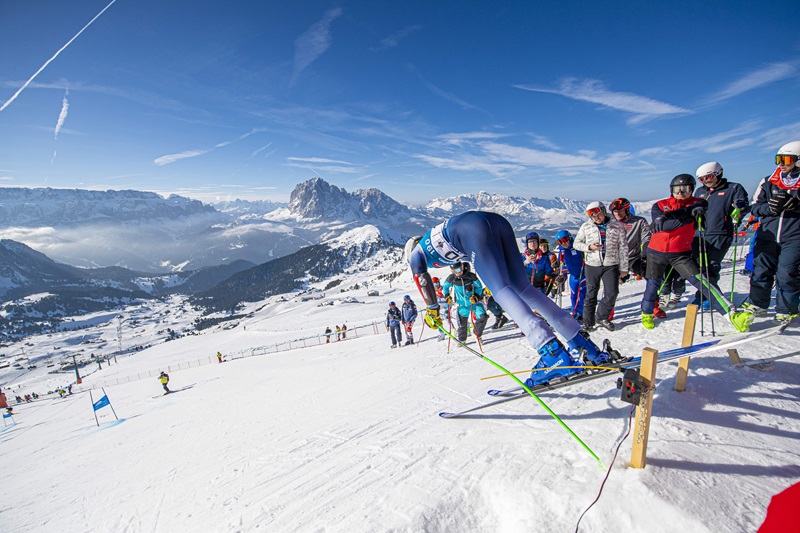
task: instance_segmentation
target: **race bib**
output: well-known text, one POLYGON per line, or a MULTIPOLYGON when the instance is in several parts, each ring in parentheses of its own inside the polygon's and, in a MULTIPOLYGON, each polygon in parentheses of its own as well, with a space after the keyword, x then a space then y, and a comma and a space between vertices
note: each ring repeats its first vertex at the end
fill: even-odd
POLYGON ((430 230, 423 238, 420 244, 426 256, 426 260, 429 267, 440 267, 452 265, 456 263, 468 260, 468 256, 453 247, 451 243, 446 239, 444 233, 445 223, 441 223, 430 230))

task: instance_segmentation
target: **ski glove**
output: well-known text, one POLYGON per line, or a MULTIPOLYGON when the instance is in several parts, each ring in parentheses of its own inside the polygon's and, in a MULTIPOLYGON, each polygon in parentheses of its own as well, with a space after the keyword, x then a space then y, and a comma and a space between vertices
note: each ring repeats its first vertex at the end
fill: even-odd
POLYGON ((651 224, 651 228, 653 233, 658 233, 662 231, 663 231, 663 226, 665 219, 664 217, 659 217, 655 219, 654 219, 651 224))
POLYGON ((483 292, 483 296, 488 298, 492 296, 492 295, 491 291, 487 288, 484 288, 483 292))
POLYGON ((470 299, 469 300, 471 304, 478 304, 480 300, 478 296, 474 294, 470 297, 470 299))
POLYGON ((739 198, 734 201, 733 206, 734 207, 740 211, 744 211, 748 206, 749 205, 747 200, 743 198, 739 198))
POLYGON ((705 214, 706 210, 705 208, 700 206, 695 206, 697 207, 692 208, 691 213, 693 218, 696 219, 703 218, 705 214))
POLYGON ((429 326, 430 328, 438 330, 443 326, 441 319, 439 315, 439 311, 438 307, 433 309, 427 309, 424 319, 425 324, 429 326))
POLYGON ((783 212, 787 207, 791 203, 792 199, 788 192, 782 189, 779 189, 775 192, 774 192, 768 202, 768 206, 771 213, 776 216, 783 212))
POLYGON ((448 305, 452 305, 453 303, 453 298, 448 294, 445 298, 445 301, 448 305))

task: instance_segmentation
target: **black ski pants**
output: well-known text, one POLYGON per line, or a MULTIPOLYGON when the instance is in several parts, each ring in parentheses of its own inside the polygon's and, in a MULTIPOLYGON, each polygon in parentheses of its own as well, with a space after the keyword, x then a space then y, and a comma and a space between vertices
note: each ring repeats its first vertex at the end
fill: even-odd
MULTIPOLYGON (((703 273, 714 287, 719 289, 718 283, 720 278, 721 264, 732 243, 732 237, 725 235, 713 235, 705 234, 702 243, 699 237, 693 241, 693 251, 694 255, 697 259, 703 273), (705 255, 705 264, 707 264, 707 273, 704 264, 703 255, 705 255)), ((709 299, 708 291, 704 291, 703 300, 709 299)), ((701 296, 700 291, 696 291, 695 298, 699 300, 701 296)))
POLYGON ((754 272, 750 280, 750 299, 753 304, 766 309, 770 306, 773 283, 776 283, 776 301, 775 312, 781 314, 797 314, 800 303, 800 240, 796 240, 780 243, 775 242, 775 235, 770 232, 760 232, 754 247, 754 272))
POLYGON ((665 275, 671 269, 693 286, 699 291, 703 287, 703 294, 710 294, 710 302, 714 309, 725 315, 731 310, 731 304, 700 272, 699 266, 690 252, 679 254, 662 254, 652 253, 648 254, 647 269, 647 282, 641 306, 644 314, 653 314, 654 307, 659 295, 659 290, 665 275))
POLYGON ((586 283, 586 296, 584 302, 583 322, 585 327, 594 325, 598 319, 608 319, 615 305, 619 290, 619 278, 620 274, 619 265, 599 266, 585 265, 586 283), (603 296, 598 305, 598 297, 601 284, 603 288, 603 296))
MULTIPOLYGON (((457 337, 459 341, 464 342, 466 341, 467 337, 468 324, 469 316, 466 317, 457 312, 456 314, 458 321, 457 337)), ((479 339, 482 335, 488 320, 488 314, 484 313, 481 317, 476 319, 474 326, 474 331, 479 339)))

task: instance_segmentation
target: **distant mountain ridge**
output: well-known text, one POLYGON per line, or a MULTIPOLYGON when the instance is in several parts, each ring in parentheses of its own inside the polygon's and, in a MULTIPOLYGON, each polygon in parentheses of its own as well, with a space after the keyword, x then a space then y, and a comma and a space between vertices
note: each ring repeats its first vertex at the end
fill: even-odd
POLYGON ((347 191, 320 178, 313 178, 297 185, 292 192, 288 203, 236 200, 209 205, 176 195, 164 198, 154 193, 135 191, 97 191, 47 188, 37 189, 0 187, 0 236, 20 241, 60 262, 82 267, 117 266, 144 272, 184 271, 242 260, 260 264, 295 252, 304 247, 324 242, 353 229, 366 225, 375 225, 387 241, 402 244, 410 235, 421 234, 434 225, 452 216, 471 209, 494 211, 508 217, 519 236, 533 229, 551 237, 559 229, 576 230, 585 220, 585 202, 561 198, 550 199, 526 198, 481 192, 446 198, 437 198, 418 208, 405 206, 376 188, 347 191))

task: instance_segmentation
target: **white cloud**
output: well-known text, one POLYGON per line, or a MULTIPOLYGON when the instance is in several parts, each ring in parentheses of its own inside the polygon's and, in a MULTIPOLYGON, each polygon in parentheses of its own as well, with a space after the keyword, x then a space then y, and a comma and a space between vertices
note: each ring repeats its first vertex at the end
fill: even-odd
POLYGON ((335 163, 340 164, 351 165, 351 163, 344 161, 328 159, 316 157, 310 157, 306 158, 300 157, 287 157, 287 160, 292 161, 306 162, 313 163, 335 163))
POLYGON ((328 49, 332 43, 332 35, 330 29, 332 22, 342 14, 342 9, 338 7, 327 11, 321 20, 313 24, 302 34, 295 41, 295 50, 293 66, 293 75, 289 86, 293 86, 300 73, 304 70, 328 49))
POLYGON ((724 100, 734 97, 757 88, 771 84, 775 82, 795 76, 798 72, 798 63, 782 62, 767 65, 745 75, 729 84, 719 91, 709 96, 704 100, 705 104, 717 103, 724 100))
POLYGON ((173 163, 174 162, 183 159, 195 157, 209 152, 211 150, 190 150, 175 154, 171 154, 159 157, 154 160, 154 165, 161 166, 173 163))
POLYGON ((690 113, 691 111, 674 105, 631 93, 617 92, 607 89, 601 81, 588 79, 584 80, 573 78, 562 79, 557 88, 547 88, 531 85, 513 85, 517 88, 535 92, 555 94, 571 99, 593 103, 606 107, 635 114, 628 122, 632 124, 660 116, 690 113))
POLYGON ((374 51, 378 51, 394 47, 398 45, 400 41, 408 35, 423 28, 419 25, 409 25, 394 33, 383 38, 379 47, 371 49, 374 51))

